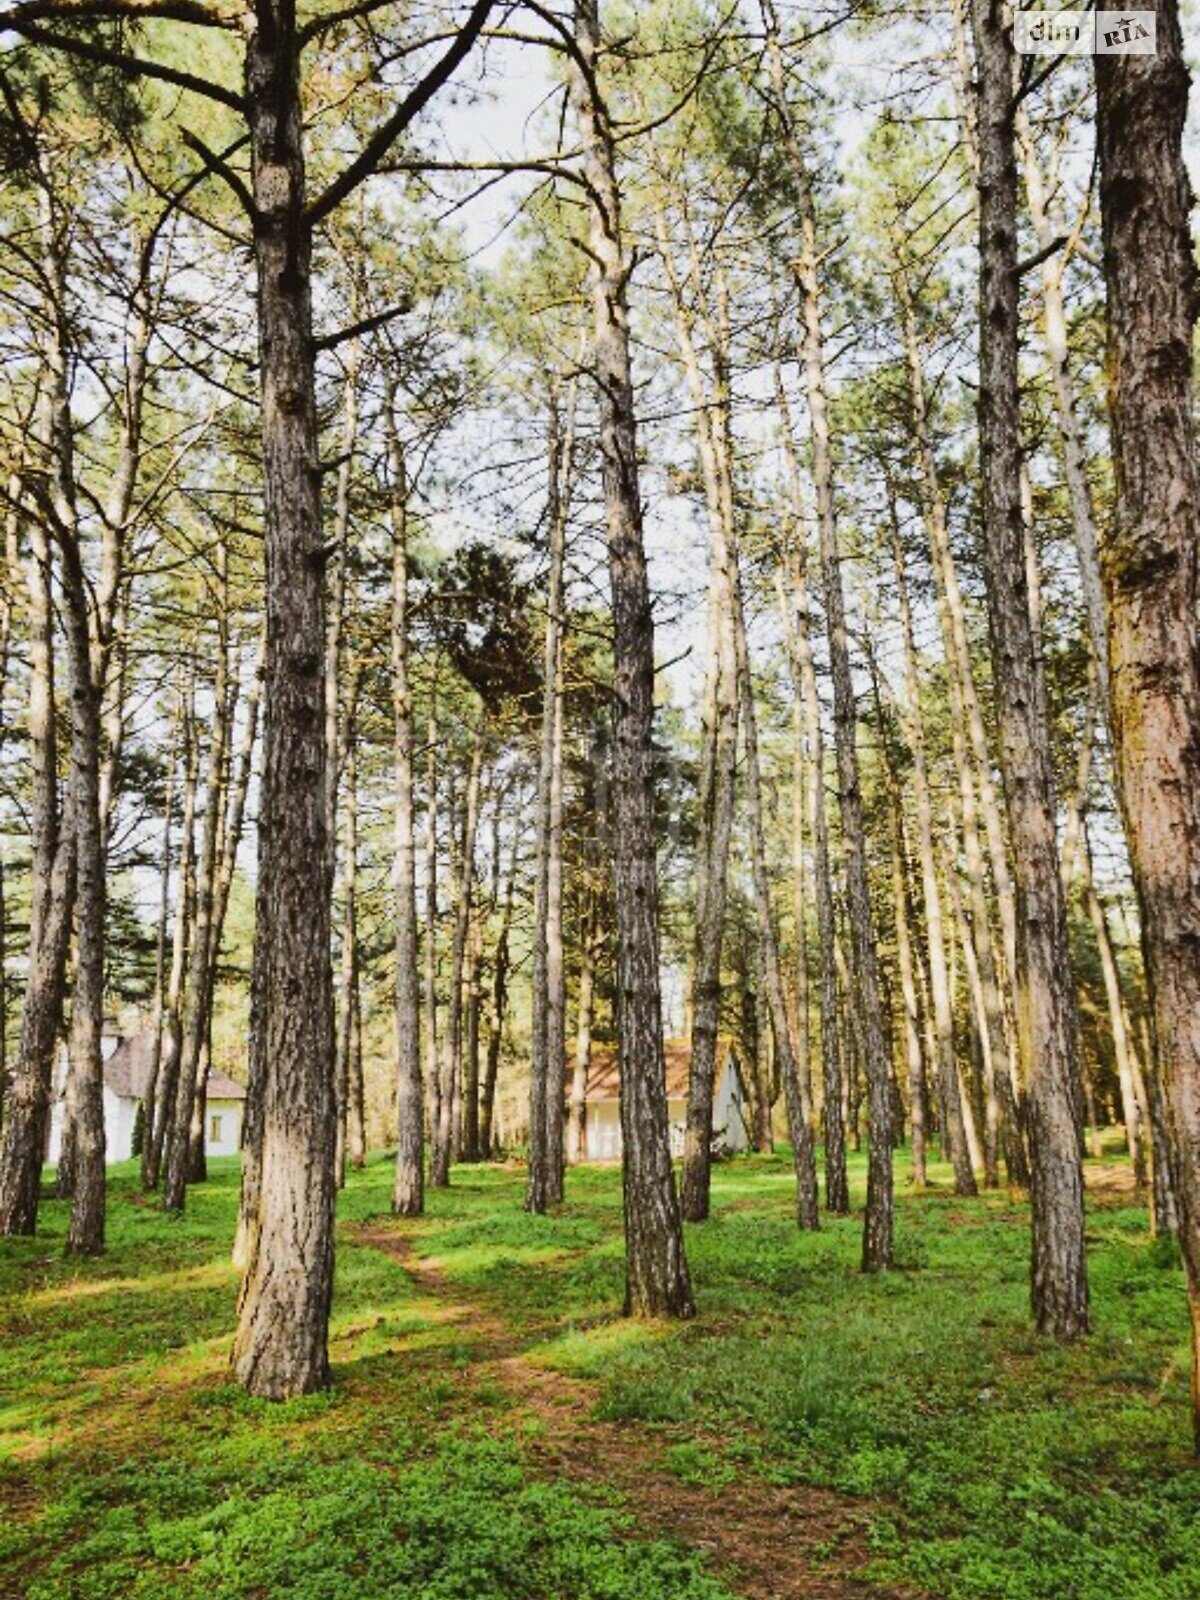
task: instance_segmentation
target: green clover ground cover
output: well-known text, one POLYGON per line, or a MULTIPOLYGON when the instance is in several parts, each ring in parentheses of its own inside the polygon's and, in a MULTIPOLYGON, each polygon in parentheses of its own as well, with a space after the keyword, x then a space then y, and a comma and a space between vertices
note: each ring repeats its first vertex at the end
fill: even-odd
MULTIPOLYGON (((621 1321, 620 1179, 613 1169, 571 1173, 568 1204, 557 1218, 525 1216, 518 1168, 462 1169, 407 1233, 417 1258, 434 1259, 450 1296, 505 1320, 538 1363, 597 1381, 601 1415, 650 1429, 669 1471, 716 1494, 736 1473, 839 1489, 869 1510, 877 1574, 922 1585, 937 1600, 1194 1600, 1200 1593, 1200 1474, 1188 1464, 1186 1316, 1179 1267, 1119 1197, 1103 1196, 1088 1219, 1095 1334, 1068 1351, 1034 1337, 1027 1326, 1027 1210, 1004 1195, 960 1202, 944 1191, 898 1197, 899 1269, 874 1280, 857 1274, 858 1224, 835 1218, 815 1237, 794 1230, 790 1165, 784 1153, 735 1161, 717 1170, 713 1219, 688 1233, 701 1316, 691 1325, 639 1327, 621 1321)), ((724 1600, 728 1593, 691 1552, 639 1535, 626 1507, 578 1483, 541 1481, 525 1456, 516 1402, 476 1369, 485 1341, 460 1319, 442 1317, 397 1261, 357 1241, 357 1222, 387 1213, 390 1169, 376 1159, 345 1190, 332 1347, 334 1391, 279 1408, 247 1399, 225 1375, 237 1280, 227 1262, 238 1188, 235 1164, 217 1162, 178 1222, 142 1199, 131 1169, 113 1169, 109 1255, 91 1263, 61 1258, 67 1208, 51 1202, 38 1240, 0 1242, 0 1597, 24 1600, 293 1597, 297 1600, 724 1600)))

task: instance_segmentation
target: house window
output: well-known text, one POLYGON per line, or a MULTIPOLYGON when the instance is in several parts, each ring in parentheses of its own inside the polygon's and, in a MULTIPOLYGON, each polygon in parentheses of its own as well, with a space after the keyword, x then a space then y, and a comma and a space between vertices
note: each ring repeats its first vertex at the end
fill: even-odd
POLYGON ((211 1115, 209 1121, 209 1139, 211 1143, 217 1143, 221 1142, 222 1136, 222 1117, 219 1115, 211 1115))

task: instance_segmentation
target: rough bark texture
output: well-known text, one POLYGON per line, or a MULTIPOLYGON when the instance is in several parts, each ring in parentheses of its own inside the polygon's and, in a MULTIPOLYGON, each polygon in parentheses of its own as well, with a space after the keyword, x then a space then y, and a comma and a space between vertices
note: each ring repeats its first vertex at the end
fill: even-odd
POLYGON ((392 1202, 397 1215, 420 1215, 424 1206, 424 1093, 421 1058, 413 782, 413 702, 409 677, 408 490, 405 465, 395 421, 395 395, 389 392, 384 403, 391 473, 392 541, 392 684, 394 739, 394 807, 393 886, 395 898, 396 989, 394 1017, 397 1072, 397 1150, 392 1202))
POLYGON ((571 97, 579 129, 589 196, 596 381, 598 389, 603 490, 606 510, 613 621, 615 726, 613 764, 619 1057, 627 1279, 626 1311, 636 1315, 691 1316, 694 1311, 670 1153, 661 1021, 653 761, 654 687, 654 632, 644 549, 626 293, 629 266, 622 238, 613 136, 599 86, 600 30, 597 0, 575 0, 574 32, 577 55, 571 70, 571 97))
POLYGON ((1098 125, 1105 270, 1108 293, 1110 394, 1117 490, 1116 514, 1101 554, 1108 609, 1114 738, 1119 783, 1139 904, 1155 1051, 1171 1137, 1180 1240, 1187 1271, 1193 1335, 1193 1420, 1200 1453, 1200 634, 1197 629, 1200 501, 1191 375, 1192 336, 1199 298, 1188 222, 1191 198, 1181 145, 1189 91, 1176 0, 1158 0, 1156 56, 1097 56, 1098 125))
POLYGON ((1088 1331, 1088 1300, 1081 1172, 1074 1118, 1075 1036, 1065 908, 1058 861, 1045 687, 1040 650, 1031 619, 1021 495, 1018 362, 1017 181, 1014 147, 1013 44, 1002 0, 973 0, 979 149, 980 339, 979 421, 983 500, 983 547, 997 715, 1016 888, 1016 981, 1019 1035, 1026 1072, 1032 1181, 1033 1239, 1032 1300, 1037 1328, 1068 1341, 1088 1331))
POLYGON ((190 1147, 196 1104, 203 1087, 202 1071, 212 989, 215 975, 214 922, 219 839, 224 813, 226 768, 232 708, 230 686, 227 614, 228 592, 228 557, 223 548, 219 557, 221 595, 213 699, 212 732, 205 783, 204 827, 197 871, 195 913, 172 1125, 170 1129, 163 1197, 164 1211, 183 1211, 190 1168, 190 1147))
POLYGON ((807 559, 801 531, 803 511, 798 459, 786 394, 777 368, 775 377, 776 399, 781 415, 796 536, 789 568, 795 603, 793 642, 804 709, 809 778, 809 832, 812 846, 814 887, 821 972, 821 1015, 824 1159, 827 1210, 837 1215, 850 1212, 844 1114, 844 1082, 835 945, 836 921, 826 807, 824 740, 812 644, 807 559))
POLYGON ((458 1142, 461 1110, 461 1081, 467 940, 470 929, 475 869, 475 846, 478 821, 485 713, 480 710, 475 727, 458 850, 453 894, 455 917, 448 1026, 444 1054, 441 1090, 430 1176, 431 1185, 444 1188, 449 1182, 450 1163, 458 1142))
POLYGON ((257 1031, 257 1146, 233 1364, 239 1379, 254 1395, 288 1399, 328 1384, 327 1329, 333 1277, 334 1161, 335 1124, 328 851, 325 826, 326 764, 323 723, 324 590, 310 273, 312 236, 306 218, 295 21, 289 5, 260 0, 249 22, 245 84, 252 145, 264 460, 267 624, 257 909, 251 1024, 257 1031))
POLYGON ((181 1008, 194 910, 195 890, 195 828, 199 774, 199 753, 192 687, 188 685, 183 712, 184 791, 170 970, 166 992, 159 1074, 155 1097, 155 1114, 146 1145, 142 1167, 142 1182, 147 1189, 156 1189, 168 1147, 168 1136, 173 1120, 181 1047, 181 1008))
POLYGON ((810 180, 793 134, 787 139, 795 174, 803 245, 795 267, 804 311, 804 358, 827 631, 834 690, 834 729, 845 858, 856 1014, 860 1017, 869 1112, 868 1184, 862 1260, 864 1271, 880 1270, 891 1265, 893 1249, 893 1157, 891 1067, 884 1020, 867 862, 857 746, 857 716, 849 656, 839 542, 833 496, 834 470, 825 381, 815 207, 810 180))
POLYGON ((74 847, 69 815, 61 815, 57 763, 51 581, 51 545, 36 519, 31 525, 28 582, 30 672, 27 720, 32 770, 31 819, 32 849, 32 887, 29 956, 18 1042, 0 1152, 0 1234, 31 1235, 36 1231, 42 1165, 46 1147, 55 1050, 62 1019, 63 989, 74 894, 74 847))
POLYGON ((540 1214, 562 1201, 564 1153, 563 1100, 566 1037, 562 905, 563 743, 563 624, 564 570, 570 438, 563 436, 557 396, 551 391, 549 403, 548 520, 550 549, 544 653, 542 719, 537 798, 537 848, 535 890, 531 1036, 532 1042, 528 1176, 524 1207, 540 1214))
POLYGON ((706 382, 681 283, 674 267, 662 215, 657 222, 659 247, 674 300, 678 344, 692 403, 706 492, 710 540, 710 576, 708 600, 708 656, 704 694, 695 895, 689 1077, 681 1198, 682 1215, 689 1221, 702 1221, 709 1215, 714 1081, 716 1073, 728 859, 733 827, 739 707, 739 685, 733 621, 736 549, 729 436, 728 316, 723 302, 717 327, 707 313, 712 377, 706 382))
POLYGON ((905 731, 912 758, 912 788, 917 817, 917 841, 920 863, 939 1096, 943 1112, 942 1137, 954 1169, 956 1193, 974 1195, 976 1186, 965 1138, 956 1073, 952 1003, 946 962, 941 888, 938 880, 934 835, 934 815, 928 775, 921 701, 921 688, 905 565, 893 507, 891 542, 904 649, 907 710, 905 731))

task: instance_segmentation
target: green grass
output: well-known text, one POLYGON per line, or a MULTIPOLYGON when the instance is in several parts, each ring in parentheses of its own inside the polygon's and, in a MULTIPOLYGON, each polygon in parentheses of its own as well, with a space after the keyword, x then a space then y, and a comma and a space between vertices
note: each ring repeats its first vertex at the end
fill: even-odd
MULTIPOLYGON (((530 1218, 521 1209, 523 1175, 515 1169, 463 1169, 408 1231, 417 1258, 435 1259, 455 1298, 505 1321, 539 1364, 596 1381, 600 1416, 647 1428, 669 1473, 716 1496, 737 1476, 824 1487, 855 1497, 869 1514, 875 1574, 922 1585, 935 1600, 1195 1600, 1200 1593, 1200 1476, 1188 1459, 1186 1316, 1180 1268, 1119 1197, 1102 1197, 1088 1218, 1095 1333, 1069 1350, 1033 1336, 1027 1314, 1027 1208, 999 1194, 962 1202, 944 1191, 898 1197, 898 1270, 864 1279, 856 1220, 830 1220, 816 1237, 796 1233, 787 1154, 729 1162, 716 1172, 714 1216, 687 1239, 701 1314, 693 1324, 636 1326, 617 1317, 622 1291, 619 1175, 610 1169, 572 1172, 562 1215, 530 1218)), ((165 1219, 123 1168, 112 1179, 108 1256, 90 1263, 63 1259, 66 1207, 50 1202, 38 1240, 0 1242, 0 1595, 6 1600, 280 1596, 340 1600, 721 1600, 727 1593, 695 1554, 638 1533, 628 1506, 580 1484, 538 1479, 510 1395, 476 1366, 486 1339, 470 1322, 442 1317, 394 1259, 354 1242, 354 1223, 387 1211, 390 1171, 382 1161, 353 1176, 343 1196, 331 1394, 276 1408, 246 1398, 226 1378, 237 1279, 227 1263, 236 1202, 235 1165, 217 1162, 181 1221, 165 1219)))

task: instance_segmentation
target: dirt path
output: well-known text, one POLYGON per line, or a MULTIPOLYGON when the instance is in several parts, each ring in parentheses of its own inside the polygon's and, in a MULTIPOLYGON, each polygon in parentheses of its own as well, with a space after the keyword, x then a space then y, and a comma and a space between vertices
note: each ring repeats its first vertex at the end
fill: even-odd
POLYGON ((377 1222, 358 1229, 358 1240, 399 1260, 438 1321, 463 1329, 481 1349, 474 1364, 474 1376, 497 1384, 540 1426, 524 1441, 527 1450, 544 1474, 618 1491, 641 1534, 675 1540, 706 1554, 714 1570, 745 1600, 919 1600, 914 1591, 872 1583, 859 1575, 868 1561, 865 1508, 856 1501, 819 1489, 774 1487, 748 1472, 719 1488, 686 1484, 664 1464, 664 1436, 643 1424, 601 1421, 594 1416, 599 1386, 531 1363, 524 1350, 541 1336, 520 1338, 497 1314, 461 1298, 431 1259, 415 1261, 410 1240, 396 1227, 377 1222))

